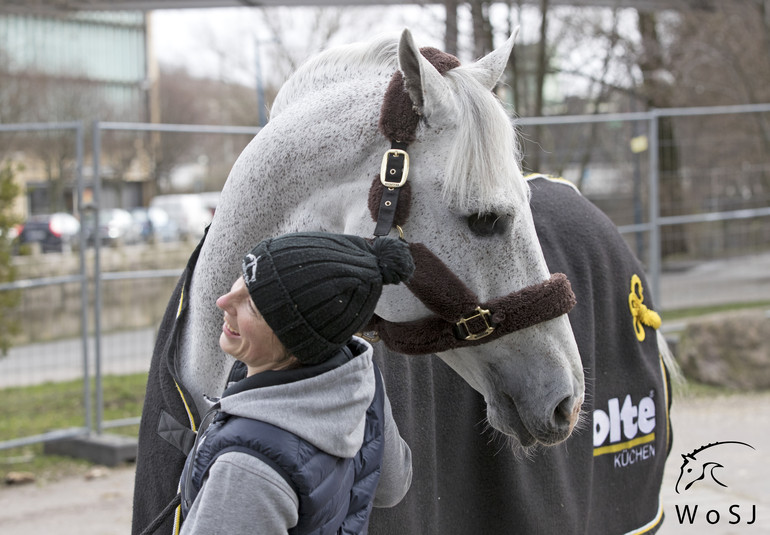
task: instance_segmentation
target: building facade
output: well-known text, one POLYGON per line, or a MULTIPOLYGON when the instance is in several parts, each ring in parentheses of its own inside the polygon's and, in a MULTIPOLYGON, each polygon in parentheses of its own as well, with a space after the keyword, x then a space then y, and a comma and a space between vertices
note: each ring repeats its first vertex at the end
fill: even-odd
MULTIPOLYGON (((68 12, 64 14, 5 12, 0 7, 0 123, 42 123, 99 120, 150 122, 153 85, 148 50, 148 14, 141 12, 68 12)), ((76 212, 74 189, 75 164, 74 135, 72 131, 52 130, 32 133, 0 134, 0 160, 9 160, 22 166, 18 176, 25 185, 27 214, 61 211, 76 212)), ((130 199, 121 199, 120 204, 136 204, 130 197, 139 196, 139 186, 122 190, 130 199)), ((108 175, 115 166, 106 161, 103 166, 108 175)))

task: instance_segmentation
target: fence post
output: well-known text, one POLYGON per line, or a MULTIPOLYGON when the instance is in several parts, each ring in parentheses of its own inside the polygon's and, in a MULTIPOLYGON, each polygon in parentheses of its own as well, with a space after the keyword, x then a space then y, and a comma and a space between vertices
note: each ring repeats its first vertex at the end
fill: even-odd
POLYGON ((94 238, 94 334, 95 368, 94 373, 95 379, 96 413, 96 433, 101 436, 103 429, 103 394, 102 375, 101 326, 102 301, 101 292, 101 264, 100 260, 101 238, 99 230, 99 215, 101 204, 101 188, 100 165, 101 148, 100 143, 101 130, 99 120, 94 120, 93 125, 93 172, 94 190, 93 194, 94 200, 94 228, 92 229, 94 238))
POLYGON ((652 301, 657 307, 661 307, 660 298, 661 264, 661 235, 660 220, 659 175, 659 112, 654 109, 650 111, 649 128, 649 221, 650 226, 649 247, 649 269, 652 301))
MULTIPOLYGON (((89 363, 89 351, 88 314, 89 306, 87 265, 86 264, 86 252, 87 244, 84 230, 81 226, 79 234, 79 266, 81 286, 81 334, 83 369, 83 390, 85 427, 89 433, 93 430, 93 421, 89 363)), ((84 127, 82 122, 78 122, 76 128, 76 166, 75 173, 77 197, 77 208, 81 221, 83 212, 83 165, 84 143, 84 127)))

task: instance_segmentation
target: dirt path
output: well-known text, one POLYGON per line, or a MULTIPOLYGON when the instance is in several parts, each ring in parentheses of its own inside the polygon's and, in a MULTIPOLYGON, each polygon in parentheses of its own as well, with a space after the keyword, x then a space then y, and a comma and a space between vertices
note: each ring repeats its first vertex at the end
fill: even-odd
MULTIPOLYGON (((661 493, 667 519, 660 535, 725 535, 770 534, 770 466, 766 461, 770 445, 770 393, 676 400, 672 414, 674 429, 674 444, 661 493), (718 462, 724 466, 719 477, 729 488, 722 488, 706 478, 686 492, 675 493, 682 456, 697 448, 718 441, 741 441, 753 446, 755 450, 738 445, 727 445, 710 449, 718 462), (681 515, 685 504, 694 515, 692 526, 686 517, 683 524, 678 521, 677 506, 681 515), (735 513, 741 516, 737 524, 729 524, 736 521, 735 513)), ((47 484, 0 488, 0 533, 7 535, 38 535, 54 533, 61 535, 123 535, 130 532, 131 506, 133 487, 133 467, 105 470, 104 476, 91 479, 78 477, 47 484)))
POLYGON ((4 535, 36 535, 40 534, 75 535, 125 535, 130 533, 134 474, 133 466, 112 469, 105 469, 102 476, 90 479, 80 476, 42 485, 34 484, 0 488, 0 532, 4 535))

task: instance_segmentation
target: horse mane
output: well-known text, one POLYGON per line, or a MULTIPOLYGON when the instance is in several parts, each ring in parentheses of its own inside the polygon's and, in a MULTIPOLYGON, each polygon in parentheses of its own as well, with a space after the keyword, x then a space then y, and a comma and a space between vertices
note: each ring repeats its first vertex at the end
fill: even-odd
POLYGON ((457 132, 447 165, 447 174, 443 187, 444 201, 462 212, 471 213, 506 213, 513 206, 520 206, 529 200, 529 190, 520 168, 520 148, 512 121, 495 95, 477 81, 471 68, 458 67, 447 72, 444 77, 455 86, 455 95, 458 113, 457 132))
MULTIPOLYGON (((497 98, 477 81, 472 68, 460 67, 448 71, 444 76, 455 89, 457 112, 457 133, 447 163, 442 193, 445 203, 456 210, 467 213, 506 213, 513 207, 528 202, 529 191, 520 169, 520 148, 512 122, 497 98)), ((369 42, 349 44, 328 49, 307 61, 286 82, 278 93, 271 110, 271 117, 279 115, 283 109, 304 95, 344 79, 345 73, 357 78, 364 72, 389 78, 398 67, 398 40, 391 37, 380 37, 369 42)))

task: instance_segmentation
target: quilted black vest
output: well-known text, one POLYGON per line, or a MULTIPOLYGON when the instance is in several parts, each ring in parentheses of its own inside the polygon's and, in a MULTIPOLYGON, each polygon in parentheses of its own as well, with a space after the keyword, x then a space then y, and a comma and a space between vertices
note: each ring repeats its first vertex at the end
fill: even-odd
POLYGON ((182 516, 186 516, 201 488, 208 471, 221 454, 236 451, 255 456, 270 466, 287 481, 299 498, 299 523, 288 533, 292 535, 329 533, 352 534, 366 533, 373 500, 379 479, 383 454, 384 394, 380 373, 375 364, 376 389, 375 395, 368 409, 363 446, 354 458, 344 459, 325 453, 295 434, 265 422, 231 415, 214 409, 203 421, 210 420, 211 424, 203 430, 198 442, 203 444, 190 452, 181 478, 182 516))

